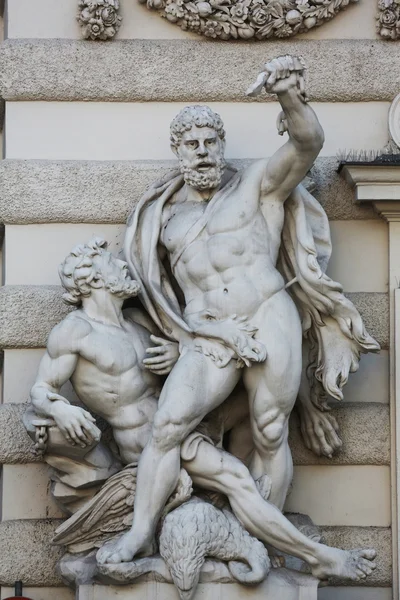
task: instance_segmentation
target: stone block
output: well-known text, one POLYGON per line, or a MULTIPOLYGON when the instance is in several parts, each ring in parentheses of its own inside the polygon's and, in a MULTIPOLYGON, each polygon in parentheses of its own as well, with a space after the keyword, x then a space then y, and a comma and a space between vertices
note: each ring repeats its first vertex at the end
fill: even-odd
POLYGON ((151 40, 115 41, 111 44, 95 44, 91 42, 55 39, 41 40, 11 39, 3 43, 0 54, 0 95, 6 100, 38 100, 53 101, 80 100, 142 102, 173 101, 196 102, 222 101, 227 102, 243 101, 252 73, 256 76, 260 67, 267 59, 284 54, 302 55, 307 65, 309 76, 309 96, 314 101, 331 102, 372 101, 391 101, 400 89, 400 55, 385 41, 353 40, 288 40, 269 41, 267 53, 265 44, 215 42, 211 44, 206 40, 151 40))
POLYGON ((389 297, 387 293, 353 292, 346 295, 354 304, 359 311, 363 319, 366 328, 369 332, 380 344, 383 349, 389 348, 389 297))
POLYGON ((1 550, 0 573, 0 586, 12 586, 16 580, 22 580, 26 586, 61 586, 62 582, 56 571, 56 566, 63 553, 62 549, 52 545, 51 541, 55 528, 62 522, 58 520, 22 520, 4 521, 0 523, 0 546, 1 550))
POLYGON ((61 301, 62 291, 61 286, 3 286, 0 290, 0 347, 5 348, 22 347, 46 347, 47 338, 52 328, 64 318, 71 309, 61 301))
POLYGON ((292 413, 290 424, 290 445, 297 465, 367 465, 390 465, 390 429, 389 406, 371 402, 359 403, 346 403, 335 407, 332 412, 339 424, 343 443, 342 449, 331 458, 319 457, 305 448, 301 435, 298 414, 292 413))
MULTIPOLYGON (((146 189, 156 180, 172 170, 177 164, 173 161, 79 161, 5 160, 0 162, 0 222, 11 224, 50 223, 108 223, 116 224, 125 223, 128 215, 146 189)), ((327 212, 329 218, 334 220, 357 219, 380 219, 371 207, 354 203, 354 193, 352 188, 337 172, 338 160, 334 157, 319 157, 311 172, 316 184, 316 196, 327 212)), ((247 165, 251 161, 237 160, 232 162, 238 168, 247 165)))
MULTIPOLYGON (((51 329, 70 312, 71 308, 66 306, 61 300, 62 292, 61 286, 3 286, 0 290, 0 348, 23 348, 44 347, 51 329)), ((348 293, 347 295, 359 310, 368 330, 377 340, 383 348, 387 348, 389 343, 389 305, 388 294, 375 292, 348 293)))
MULTIPOLYGON (((326 544, 344 549, 359 548, 374 548, 377 553, 377 568, 364 582, 366 586, 375 586, 390 587, 392 584, 392 559, 391 532, 390 528, 372 527, 337 527, 321 527, 321 531, 326 544)), ((342 582, 337 581, 336 585, 348 586, 352 584, 344 581, 342 582)), ((360 586, 359 582, 354 585, 360 586)))
POLYGON ((4 404, 0 406, 0 464, 17 464, 37 462, 41 462, 42 458, 36 455, 34 451, 34 444, 28 435, 22 422, 22 416, 26 408, 26 404, 4 404))
MULTIPOLYGON (((56 565, 62 554, 62 550, 50 543, 55 530, 61 524, 60 520, 32 520, 5 521, 0 523, 0 546, 2 553, 2 558, 0 562, 0 586, 12 586, 17 579, 22 579, 26 586, 40 586, 47 587, 63 585, 56 569, 56 565)), ((391 586, 391 533, 389 528, 377 527, 321 527, 326 544, 347 548, 374 547, 378 552, 377 569, 363 584, 357 583, 359 587, 379 586, 384 587, 391 586)), ((348 582, 337 582, 338 585, 349 585, 348 582)))
MULTIPOLYGON (((390 461, 389 409, 387 405, 372 403, 352 403, 335 409, 331 412, 338 420, 342 432, 343 446, 342 450, 330 459, 317 456, 305 448, 301 437, 298 418, 296 413, 292 413, 290 428, 290 444, 295 465, 388 465, 390 461)), ((22 423, 22 417, 27 405, 23 403, 7 403, 0 406, 0 464, 19 464, 43 461, 34 452, 34 446, 22 423)))

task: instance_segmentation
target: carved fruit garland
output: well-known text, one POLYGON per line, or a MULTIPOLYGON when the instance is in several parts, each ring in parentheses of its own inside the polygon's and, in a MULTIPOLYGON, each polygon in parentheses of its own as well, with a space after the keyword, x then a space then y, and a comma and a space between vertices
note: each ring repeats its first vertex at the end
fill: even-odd
POLYGON ((121 24, 122 18, 118 13, 120 6, 119 0, 79 0, 78 6, 79 8, 77 19, 81 26, 83 36, 85 39, 98 40, 105 40, 113 38, 119 29, 121 24))
POLYGON ((262 40, 272 38, 287 38, 314 28, 333 18, 338 12, 357 0, 194 0, 139 0, 150 9, 157 11, 169 21, 178 25, 181 29, 194 32, 210 38, 218 38, 223 40, 234 39, 249 39, 262 40))
POLYGON ((384 39, 391 40, 395 40, 400 39, 400 0, 378 0, 377 30, 377 31, 384 39))

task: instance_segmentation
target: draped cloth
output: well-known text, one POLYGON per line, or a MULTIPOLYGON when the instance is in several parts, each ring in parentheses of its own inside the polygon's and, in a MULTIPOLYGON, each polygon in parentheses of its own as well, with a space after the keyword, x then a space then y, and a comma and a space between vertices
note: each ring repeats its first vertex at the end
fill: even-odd
MULTIPOLYGON (((321 205, 303 186, 299 184, 285 202, 285 215, 277 267, 287 282, 288 288, 301 316, 304 335, 304 368, 309 386, 311 399, 319 408, 324 409, 327 394, 342 400, 342 387, 347 381, 349 373, 357 370, 361 353, 379 351, 379 345, 365 329, 361 316, 353 304, 343 293, 342 286, 328 277, 326 271, 331 253, 330 229, 327 216, 321 205)), ((124 247, 125 257, 132 275, 141 285, 141 300, 152 319, 166 337, 179 342, 195 335, 183 318, 183 311, 169 270, 160 257, 159 241, 162 224, 163 207, 184 184, 183 176, 178 172, 174 172, 152 186, 144 195, 128 220, 124 247)), ((240 182, 241 176, 238 172, 215 195, 207 207, 203 221, 194 225, 195 231, 189 232, 186 246, 202 231, 216 206, 222 203, 240 182)))

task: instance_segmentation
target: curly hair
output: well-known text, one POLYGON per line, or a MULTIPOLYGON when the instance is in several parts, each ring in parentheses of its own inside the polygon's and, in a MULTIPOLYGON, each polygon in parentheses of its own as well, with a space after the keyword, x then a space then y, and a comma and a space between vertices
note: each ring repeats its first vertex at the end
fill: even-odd
POLYGON ((194 125, 200 127, 209 127, 215 129, 221 140, 225 140, 225 134, 224 125, 221 117, 207 106, 196 105, 186 107, 180 111, 178 115, 172 120, 170 127, 170 139, 171 147, 176 151, 182 138, 183 133, 190 130, 194 125))
POLYGON ((63 295, 63 299, 66 304, 78 306, 82 303, 82 297, 90 296, 93 281, 98 274, 97 270, 94 266, 93 258, 102 254, 107 251, 108 243, 99 237, 95 237, 85 245, 79 245, 74 248, 59 267, 59 274, 62 284, 66 291, 63 295))

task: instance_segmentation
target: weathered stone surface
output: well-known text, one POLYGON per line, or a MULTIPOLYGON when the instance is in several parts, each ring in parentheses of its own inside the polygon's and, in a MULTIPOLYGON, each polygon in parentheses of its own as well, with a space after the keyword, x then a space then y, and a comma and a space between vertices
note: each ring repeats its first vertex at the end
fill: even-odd
POLYGON ((295 465, 390 465, 390 433, 389 406, 371 402, 364 403, 348 403, 334 408, 331 413, 339 423, 343 445, 342 449, 330 459, 317 456, 306 448, 302 439, 297 414, 293 413, 291 417, 290 430, 290 444, 295 465))
POLYGON ((54 531, 61 521, 57 520, 17 520, 15 521, 4 521, 0 523, 0 546, 1 550, 0 573, 0 585, 12 585, 17 580, 22 580, 26 586, 58 586, 63 584, 56 570, 56 564, 63 553, 61 549, 51 544, 54 531))
POLYGON ((355 305, 359 311, 363 319, 365 326, 371 335, 375 337, 380 344, 382 348, 387 349, 389 346, 389 297, 387 293, 377 293, 355 292, 346 294, 346 295, 355 305))
MULTIPOLYGON (((369 402, 365 404, 359 403, 348 403, 332 410, 332 414, 336 417, 340 426, 343 443, 343 449, 331 459, 316 456, 305 448, 301 435, 297 413, 292 414, 290 428, 290 443, 295 465, 390 465, 390 445, 389 406, 377 403, 369 402)), ((0 464, 16 464, 36 462, 41 462, 42 458, 35 454, 33 444, 26 432, 21 419, 27 404, 19 404, 7 403, 0 406, 0 464)))
POLYGON ((183 40, 125 40, 102 45, 89 42, 57 39, 49 40, 27 40, 11 39, 3 43, 0 55, 0 95, 7 100, 183 101, 246 101, 244 93, 249 84, 249 76, 254 75, 267 59, 284 54, 302 55, 307 65, 309 73, 309 97, 315 101, 391 101, 400 88, 400 54, 384 41, 356 40, 300 40, 269 42, 265 44, 215 42, 183 40), (174 77, 168 77, 166 73, 174 73, 174 77))
MULTIPOLYGON (((56 571, 56 564, 62 553, 59 548, 51 545, 51 539, 56 528, 60 524, 60 520, 18 520, 0 522, 0 547, 2 551, 2 559, 0 563, 0 584, 10 586, 18 579, 23 579, 25 586, 59 586, 63 584, 56 571)), ((327 544, 345 548, 374 547, 378 553, 378 566, 376 571, 363 583, 367 586, 389 586, 391 582, 391 534, 389 528, 367 527, 322 527, 322 532, 327 544)), ((357 586, 363 585, 357 582, 357 586)))
MULTIPOLYGON (((377 568, 363 583, 367 586, 390 586, 392 583, 392 564, 391 531, 389 528, 370 527, 322 527, 321 530, 326 544, 344 549, 359 548, 374 548, 377 553, 377 568)), ((337 581, 335 585, 352 585, 348 581, 344 582, 337 581)), ((360 586, 362 582, 356 582, 355 585, 360 586)))
MULTIPOLYGON (((42 223, 124 223, 130 211, 150 184, 174 168, 176 163, 172 161, 151 161, 137 162, 117 161, 113 162, 91 161, 77 161, 5 160, 0 162, 0 223, 17 224, 42 223)), ((354 203, 354 192, 350 185, 337 173, 337 159, 333 157, 318 158, 312 172, 316 185, 316 196, 324 207, 330 219, 379 219, 371 207, 354 203)), ((251 161, 231 161, 238 169, 251 161)))
MULTIPOLYGON (((61 301, 62 291, 61 286, 3 286, 0 290, 0 348, 15 348, 44 347, 51 330, 71 309, 61 301)), ((347 294, 359 310, 369 331, 377 340, 383 348, 387 348, 389 343, 389 308, 388 295, 384 293, 359 292, 347 294)))
POLYGON ((61 301, 62 291, 61 286, 3 286, 0 290, 0 348, 31 347, 44 347, 51 329, 71 310, 61 301))
POLYGON ((41 462, 42 458, 34 453, 34 444, 28 435, 22 422, 22 416, 26 408, 26 404, 2 404, 0 407, 0 464, 17 464, 24 463, 41 462))

